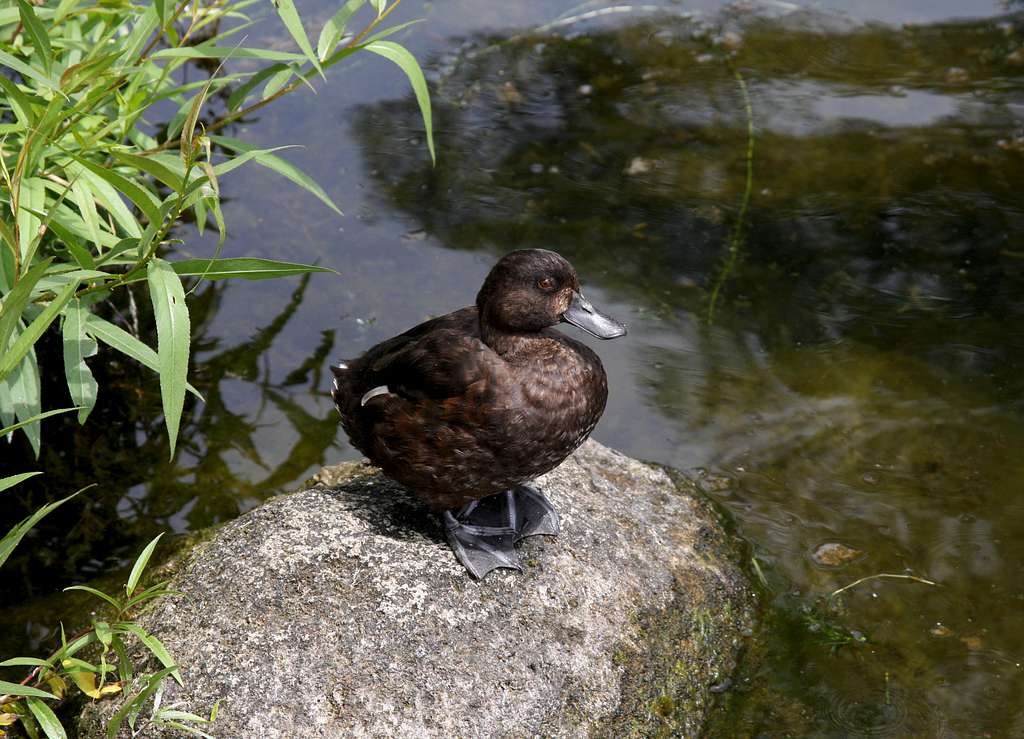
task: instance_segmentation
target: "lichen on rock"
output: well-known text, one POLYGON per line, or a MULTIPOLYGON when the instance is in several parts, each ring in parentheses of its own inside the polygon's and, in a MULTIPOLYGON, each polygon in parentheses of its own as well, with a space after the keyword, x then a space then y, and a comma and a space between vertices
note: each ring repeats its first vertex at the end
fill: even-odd
MULTIPOLYGON (((714 687, 729 676, 753 610, 751 590, 731 555, 729 540, 711 508, 663 470, 632 460, 591 441, 537 483, 561 513, 562 533, 558 538, 536 537, 521 544, 526 572, 496 571, 481 583, 471 580, 448 549, 439 523, 412 495, 368 466, 353 462, 330 469, 316 479, 330 483, 276 498, 220 528, 188 557, 172 583, 185 597, 163 600, 142 621, 170 650, 185 676, 184 688, 168 683, 164 700, 200 714, 220 700, 220 713, 210 732, 219 737, 463 736, 555 736, 692 735, 699 732, 714 687)), ((114 700, 87 707, 79 723, 82 738, 105 736, 105 721, 118 707, 114 700)))

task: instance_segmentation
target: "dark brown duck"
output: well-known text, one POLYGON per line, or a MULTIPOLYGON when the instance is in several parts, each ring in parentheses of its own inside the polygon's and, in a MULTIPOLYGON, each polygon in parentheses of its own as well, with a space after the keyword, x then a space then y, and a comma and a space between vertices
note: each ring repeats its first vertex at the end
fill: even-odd
POLYGON ((477 296, 476 305, 436 318, 373 347, 362 356, 331 368, 335 376, 333 397, 351 442, 390 477, 406 486, 443 517, 449 542, 460 561, 478 579, 497 566, 521 569, 513 544, 521 537, 559 532, 557 514, 541 493, 526 483, 557 466, 588 437, 605 409, 608 382, 600 359, 591 349, 551 328, 564 320, 604 340, 624 335, 625 327, 598 311, 583 297, 575 271, 565 259, 550 250, 528 249, 509 253, 492 268, 477 296))

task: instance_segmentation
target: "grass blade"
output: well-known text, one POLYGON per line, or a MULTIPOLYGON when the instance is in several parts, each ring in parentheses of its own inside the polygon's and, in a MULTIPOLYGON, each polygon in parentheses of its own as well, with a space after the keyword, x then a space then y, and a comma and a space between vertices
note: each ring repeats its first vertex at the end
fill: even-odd
POLYGON ((190 322, 181 280, 167 261, 157 258, 151 261, 147 268, 147 278, 157 326, 159 373, 164 415, 170 443, 170 458, 174 456, 180 420, 183 408, 187 377, 190 342, 190 322))
POLYGON ((163 532, 154 538, 144 549, 140 554, 134 564, 125 587, 126 594, 130 599, 146 567, 157 544, 163 535, 163 532))
POLYGON ((436 163, 435 149, 433 140, 431 103, 425 79, 421 69, 414 56, 402 46, 394 42, 379 40, 366 44, 363 48, 386 58, 398 65, 408 78, 419 105, 425 126, 428 149, 431 156, 432 162, 436 163))

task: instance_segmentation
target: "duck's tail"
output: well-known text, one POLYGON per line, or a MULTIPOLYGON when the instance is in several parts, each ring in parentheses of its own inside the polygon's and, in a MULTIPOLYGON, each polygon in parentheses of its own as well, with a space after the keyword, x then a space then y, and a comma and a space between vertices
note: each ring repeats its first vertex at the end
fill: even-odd
POLYGON ((339 360, 337 365, 331 365, 330 369, 334 377, 332 387, 332 396, 338 410, 344 417, 349 404, 351 393, 351 372, 348 361, 339 360))

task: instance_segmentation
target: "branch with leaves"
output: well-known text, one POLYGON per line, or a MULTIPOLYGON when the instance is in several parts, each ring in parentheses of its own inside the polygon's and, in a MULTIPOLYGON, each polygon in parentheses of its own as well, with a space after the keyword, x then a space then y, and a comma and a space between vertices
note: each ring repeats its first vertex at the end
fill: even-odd
POLYGON ((367 0, 349 0, 322 26, 315 51, 293 0, 276 0, 273 7, 299 52, 241 46, 232 42, 254 21, 247 14, 258 0, 200 0, 95 6, 82 0, 66 0, 51 8, 19 0, 0 11, 0 318, 0 424, 18 422, 38 456, 40 445, 40 424, 25 421, 42 413, 40 370, 34 346, 54 323, 61 325, 66 383, 84 424, 100 393, 87 361, 102 343, 159 372, 165 422, 173 458, 186 392, 197 394, 188 382, 190 326, 184 279, 267 279, 330 269, 266 259, 221 258, 227 228, 221 208, 220 179, 249 162, 269 168, 303 188, 340 214, 340 210, 323 188, 277 153, 282 148, 262 149, 216 132, 300 87, 311 86, 333 66, 357 52, 368 51, 391 60, 407 75, 422 111, 430 154, 434 156, 430 102, 420 65, 404 47, 385 38, 410 24, 379 28, 401 1, 371 0, 373 14, 358 33, 345 40, 346 30, 367 0), (157 337, 156 349, 103 317, 101 307, 120 288, 144 282, 152 303, 157 337), (186 217, 194 218, 200 236, 211 221, 219 234, 214 254, 208 259, 173 260, 171 231, 186 217), (185 82, 182 71, 189 63, 219 61, 218 72, 201 82, 185 82), (152 125, 148 117, 169 102, 178 107, 165 128, 152 125), (214 96, 225 100, 226 109, 204 125, 203 116, 214 96), (225 63, 246 69, 220 74, 225 63))

